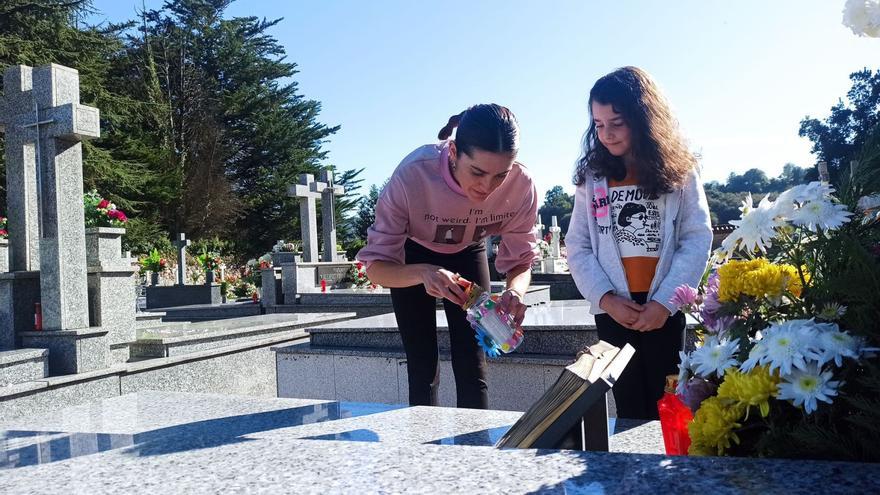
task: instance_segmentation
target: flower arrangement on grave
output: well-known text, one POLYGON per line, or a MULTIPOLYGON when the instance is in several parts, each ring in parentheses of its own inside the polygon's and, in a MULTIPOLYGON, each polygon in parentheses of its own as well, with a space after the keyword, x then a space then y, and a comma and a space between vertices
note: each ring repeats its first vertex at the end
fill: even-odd
POLYGON ((251 298, 257 291, 256 285, 245 280, 241 278, 232 288, 232 294, 237 298, 251 298))
POLYGON ((880 220, 839 202, 828 184, 815 182, 790 188, 773 201, 766 197, 755 206, 750 194, 743 203, 741 219, 732 222, 736 227, 713 255, 714 266, 698 288, 679 286, 671 302, 699 322, 700 343, 693 353, 682 353, 676 395, 695 414, 688 426, 691 455, 725 455, 827 459, 880 460, 880 430, 875 426, 880 419, 880 361, 876 355, 880 348, 880 258, 872 249, 880 240, 880 220))
POLYGON ((352 287, 357 289, 366 288, 374 289, 378 286, 372 283, 367 276, 365 267, 363 263, 358 261, 350 266, 346 277, 352 281, 352 287))
POLYGON ((0 239, 7 239, 8 237, 8 231, 7 229, 8 221, 7 217, 3 216, 0 216, 0 239))
POLYGON ((880 0, 847 0, 844 7, 843 14, 843 24, 851 29, 857 36, 880 37, 880 0))
POLYGON ((272 262, 271 253, 267 253, 263 255, 258 259, 257 267, 258 266, 260 270, 268 269, 272 266, 272 262))
POLYGON ((115 204, 104 198, 94 189, 84 194, 85 224, 86 228, 104 227, 111 227, 120 228, 124 227, 128 219, 124 212, 118 209, 115 204))
POLYGON ((551 248, 549 243, 545 239, 541 239, 537 242, 541 257, 541 259, 546 259, 551 258, 552 254, 551 248))
POLYGON ((294 242, 287 242, 279 241, 272 247, 272 252, 298 252, 300 249, 300 243, 294 242))
POLYGON ((199 266, 206 272, 212 272, 218 269, 222 263, 220 256, 213 252, 209 251, 206 251, 196 257, 196 260, 199 266))
POLYGON ((166 259, 162 257, 155 247, 148 255, 140 259, 139 263, 141 267, 141 273, 147 272, 160 273, 164 271, 168 268, 168 263, 166 259))

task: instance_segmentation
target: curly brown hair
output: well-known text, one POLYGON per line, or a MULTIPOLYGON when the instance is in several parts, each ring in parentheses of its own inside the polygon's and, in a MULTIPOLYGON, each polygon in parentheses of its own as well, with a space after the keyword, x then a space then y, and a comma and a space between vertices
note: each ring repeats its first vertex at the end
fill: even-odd
MULTIPOLYGON (((639 168, 638 181, 647 193, 652 196, 670 192, 683 186, 689 173, 697 164, 696 158, 687 148, 685 142, 678 129, 678 125, 665 98, 661 93, 658 86, 648 73, 638 67, 623 67, 599 79, 590 91, 589 106, 594 102, 605 105, 610 104, 616 113, 621 115, 631 131, 632 154, 639 168)), ((614 156, 598 139, 595 123, 592 119, 584 138, 583 155, 578 161, 574 179, 575 186, 585 183, 587 171, 592 171, 597 177, 624 178, 626 173, 622 158, 614 156)))

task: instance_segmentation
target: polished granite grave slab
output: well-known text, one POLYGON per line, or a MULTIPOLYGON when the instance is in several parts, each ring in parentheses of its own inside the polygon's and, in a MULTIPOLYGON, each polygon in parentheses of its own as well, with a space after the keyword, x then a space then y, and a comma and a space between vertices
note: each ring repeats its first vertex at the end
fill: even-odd
POLYGON ((302 328, 312 325, 339 321, 356 317, 355 313, 341 312, 335 313, 268 314, 220 320, 189 323, 180 322, 170 323, 159 326, 138 328, 136 342, 131 345, 131 355, 137 357, 167 357, 235 344, 259 337, 302 328))
POLYGON ((281 493, 639 493, 643 492, 702 493, 874 493, 880 490, 880 466, 873 464, 747 459, 670 457, 638 451, 658 448, 656 423, 618 425, 616 436, 628 436, 616 449, 637 448, 632 452, 605 453, 543 450, 499 450, 489 446, 516 418, 518 413, 375 405, 289 399, 260 399, 200 394, 140 392, 16 421, 0 422, 0 484, 4 493, 281 493))

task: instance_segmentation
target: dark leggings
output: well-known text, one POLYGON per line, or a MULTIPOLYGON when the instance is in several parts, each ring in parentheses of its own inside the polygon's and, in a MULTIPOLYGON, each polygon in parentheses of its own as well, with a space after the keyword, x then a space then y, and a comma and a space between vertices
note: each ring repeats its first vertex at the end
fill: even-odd
MULTIPOLYGON (((410 405, 438 405, 439 359, 436 317, 436 298, 427 294, 423 284, 414 286, 391 289, 391 297, 398 326, 406 354, 410 405)), ((452 363, 456 384, 457 406, 463 408, 488 409, 488 396, 485 355, 477 343, 474 332, 460 306, 444 298, 443 302, 449 329, 452 363)), ((443 254, 432 251, 408 239, 405 245, 405 264, 427 263, 442 267, 488 289, 491 285, 485 246, 481 243, 454 254, 443 254)))
MULTIPOLYGON (((613 387, 613 393, 619 418, 638 419, 658 419, 657 403, 664 391, 666 375, 677 374, 678 352, 682 350, 684 345, 685 317, 680 311, 668 318, 664 326, 653 331, 641 332, 623 327, 607 314, 595 315, 599 338, 619 347, 628 343, 635 348, 635 354, 613 387)), ((647 293, 633 293, 632 297, 634 301, 644 305, 647 293)))

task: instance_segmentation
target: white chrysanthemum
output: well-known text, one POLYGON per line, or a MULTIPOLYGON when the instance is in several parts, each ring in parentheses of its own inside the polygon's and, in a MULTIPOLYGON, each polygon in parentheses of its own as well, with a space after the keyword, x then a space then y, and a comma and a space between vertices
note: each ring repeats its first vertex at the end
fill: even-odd
POLYGON ((764 330, 761 341, 764 355, 759 359, 759 364, 769 364, 771 371, 778 369, 783 376, 792 373, 792 366, 802 370, 806 368, 806 359, 818 360, 821 355, 818 350, 817 333, 813 320, 791 320, 772 325, 764 330))
POLYGON ((776 235, 775 228, 784 225, 778 218, 772 202, 765 196, 757 206, 753 206, 753 198, 749 192, 740 209, 742 213, 740 219, 728 222, 737 227, 722 243, 722 248, 726 251, 732 253, 737 247, 752 252, 759 251, 766 252, 766 248, 771 245, 771 241, 776 235))
POLYGON ((690 376, 690 358, 689 354, 683 351, 679 351, 680 362, 678 366, 679 368, 679 372, 677 380, 676 393, 679 394, 683 393, 685 385, 690 376))
POLYGON ((831 397, 836 396, 840 382, 831 380, 833 376, 832 372, 822 370, 818 363, 812 362, 803 370, 796 370, 789 376, 783 377, 783 381, 778 385, 778 393, 777 398, 781 400, 791 400, 794 406, 803 406, 808 415, 817 410, 817 401, 820 400, 830 404, 832 401, 831 397))
POLYGON ((738 366, 739 364, 735 356, 739 350, 739 339, 734 339, 733 341, 719 340, 715 336, 711 336, 704 342, 703 346, 692 352, 690 358, 690 367, 696 374, 704 378, 708 377, 713 373, 720 377, 724 375, 725 370, 730 367, 738 366))
POLYGON ((847 307, 838 303, 832 302, 825 304, 817 316, 824 320, 829 321, 834 321, 838 320, 846 313, 847 307))
POLYGON ((855 359, 858 358, 862 344, 861 339, 846 332, 838 330, 837 324, 827 324, 829 328, 823 331, 819 331, 817 338, 817 342, 820 352, 819 365, 823 365, 827 362, 834 361, 835 365, 839 367, 843 365, 843 358, 848 357, 855 359))
POLYGON ((851 29, 853 33, 859 36, 880 37, 880 1, 876 0, 847 0, 843 12, 843 24, 851 29))
POLYGON ((796 225, 802 226, 814 232, 821 228, 823 230, 835 230, 841 227, 845 223, 849 221, 852 213, 847 210, 845 205, 834 203, 828 200, 819 200, 817 201, 808 201, 792 211, 789 217, 792 222, 796 225))
POLYGON ((743 372, 749 372, 760 362, 766 358, 766 351, 767 351, 765 343, 760 340, 757 340, 750 351, 747 359, 741 364, 740 369, 743 372))

